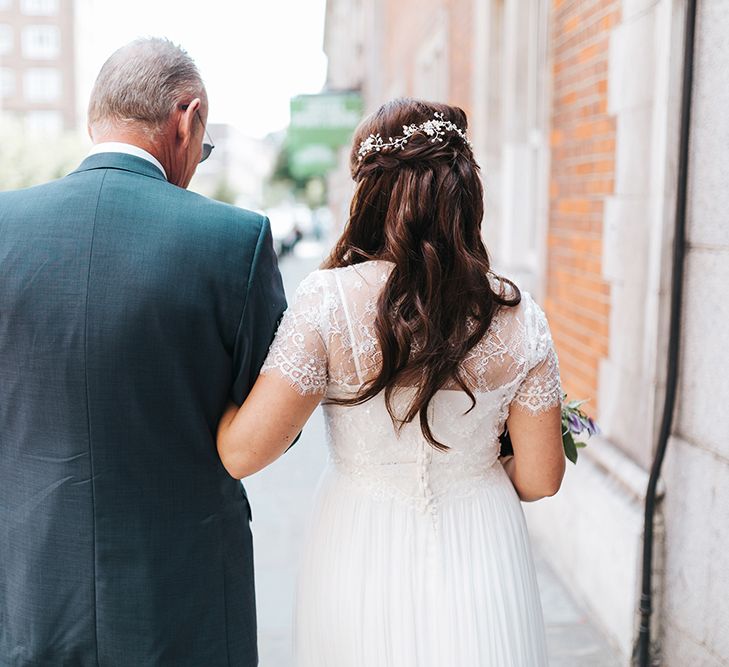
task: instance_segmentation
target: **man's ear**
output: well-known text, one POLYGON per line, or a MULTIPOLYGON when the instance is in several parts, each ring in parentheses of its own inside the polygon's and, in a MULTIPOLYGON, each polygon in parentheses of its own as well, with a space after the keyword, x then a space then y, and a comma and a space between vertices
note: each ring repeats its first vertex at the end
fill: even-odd
POLYGON ((185 148, 191 141, 193 134, 197 115, 201 105, 201 98, 195 98, 188 104, 186 109, 182 110, 179 116, 177 126, 177 134, 178 138, 185 148))

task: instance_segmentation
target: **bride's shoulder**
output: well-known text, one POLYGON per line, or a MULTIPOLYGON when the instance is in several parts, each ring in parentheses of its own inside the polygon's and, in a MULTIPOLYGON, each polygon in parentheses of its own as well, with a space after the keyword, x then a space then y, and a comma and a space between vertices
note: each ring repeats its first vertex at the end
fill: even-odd
POLYGON ((496 276, 489 276, 492 288, 496 294, 505 299, 518 301, 513 305, 506 305, 500 306, 494 319, 496 327, 506 328, 520 336, 526 335, 530 336, 536 331, 542 330, 547 326, 546 315, 539 304, 529 291, 520 288, 514 283, 496 276))
POLYGON ((308 274, 299 284, 296 290, 296 295, 297 299, 301 297, 318 293, 322 291, 331 282, 330 269, 317 269, 308 274))
POLYGON ((520 290, 521 297, 517 306, 511 308, 510 327, 516 346, 520 348, 527 359, 542 359, 551 345, 551 334, 548 321, 545 312, 529 291, 520 290))
POLYGON ((392 263, 381 260, 372 260, 355 264, 326 269, 319 269, 308 276, 307 280, 313 285, 329 285, 346 294, 352 291, 358 292, 366 288, 378 288, 385 284, 392 269, 392 263))
POLYGON ((298 301, 304 299, 311 301, 317 299, 324 299, 341 291, 341 286, 344 282, 343 275, 350 267, 337 268, 317 269, 308 274, 299 284, 296 290, 295 300, 298 301))
POLYGON ((493 273, 488 273, 488 280, 492 291, 502 299, 515 302, 513 305, 507 305, 501 308, 502 311, 517 314, 539 310, 539 307, 530 292, 521 288, 512 280, 493 273))

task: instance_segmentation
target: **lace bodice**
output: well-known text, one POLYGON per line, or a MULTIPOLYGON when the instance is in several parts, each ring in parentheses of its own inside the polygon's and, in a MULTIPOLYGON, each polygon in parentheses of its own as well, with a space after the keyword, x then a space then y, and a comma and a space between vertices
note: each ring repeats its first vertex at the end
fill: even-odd
MULTIPOLYGON (((437 451, 424 440, 417 420, 396 432, 381 395, 359 406, 341 406, 323 401, 331 458, 339 470, 368 487, 373 493, 399 496, 434 512, 438 497, 445 493, 467 493, 491 474, 499 451, 498 439, 512 403, 536 413, 559 404, 561 396, 558 363, 545 315, 528 293, 523 293, 519 306, 501 309, 494 318, 488 332, 461 363, 477 402, 472 411, 470 398, 454 384, 438 392, 430 405, 429 421, 435 436, 451 448, 446 452, 437 451)), ((377 370, 382 360, 374 328, 377 299, 393 265, 383 261, 372 261, 353 266, 311 273, 300 285, 293 304, 285 314, 261 372, 281 374, 299 394, 322 394, 325 399, 354 395, 377 370)), ((403 389, 396 393, 396 404, 407 405, 410 390, 403 389)))

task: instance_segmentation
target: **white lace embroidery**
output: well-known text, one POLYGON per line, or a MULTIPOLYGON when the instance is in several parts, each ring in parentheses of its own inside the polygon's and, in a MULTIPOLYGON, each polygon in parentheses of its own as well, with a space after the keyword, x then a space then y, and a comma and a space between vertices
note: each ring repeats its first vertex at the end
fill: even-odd
MULTIPOLYGON (((453 383, 437 394, 431 406, 431 426, 436 436, 451 448, 445 453, 434 450, 424 439, 417 420, 396 433, 381 396, 355 407, 325 404, 325 415, 332 462, 337 469, 381 497, 398 497, 427 512, 435 513, 440 496, 469 494, 478 488, 489 475, 497 474, 498 440, 512 404, 537 413, 560 404, 561 392, 558 363, 545 315, 527 292, 518 307, 499 310, 486 336, 472 349, 462 363, 463 374, 477 398, 472 411, 470 399, 453 383)), ((367 262, 352 267, 314 272, 300 284, 293 304, 284 316, 261 373, 279 373, 301 394, 322 394, 327 398, 351 396, 379 369, 381 354, 374 330, 377 299, 392 267, 388 262, 367 262)), ((407 401, 408 389, 404 389, 397 400, 407 401)))
POLYGON ((285 377, 298 392, 304 395, 326 392, 327 383, 327 360, 326 347, 321 330, 322 314, 332 303, 329 295, 315 273, 307 277, 298 287, 294 305, 285 312, 272 345, 260 373, 276 371, 285 377))
POLYGON ((560 404, 562 395, 558 360, 546 318, 540 307, 533 301, 529 295, 524 295, 529 302, 527 309, 525 333, 527 342, 531 344, 532 353, 529 358, 529 368, 516 393, 514 399, 515 403, 535 413, 546 410, 560 404))

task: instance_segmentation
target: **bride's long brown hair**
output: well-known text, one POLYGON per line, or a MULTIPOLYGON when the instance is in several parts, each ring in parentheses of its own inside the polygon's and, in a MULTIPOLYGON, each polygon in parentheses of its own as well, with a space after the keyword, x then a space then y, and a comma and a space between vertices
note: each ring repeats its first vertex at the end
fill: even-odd
POLYGON ((383 360, 377 375, 365 384, 355 398, 331 400, 342 405, 362 404, 384 390, 386 407, 398 428, 418 417, 423 434, 430 444, 441 451, 449 448, 434 437, 426 414, 434 394, 452 381, 470 397, 473 407, 476 401, 460 366, 469 351, 484 337, 498 308, 517 305, 521 298, 518 288, 505 278, 498 278, 499 291, 492 289, 490 260, 481 235, 483 212, 483 190, 472 148, 454 131, 446 132, 439 142, 422 133, 413 134, 402 148, 370 152, 360 161, 358 157, 359 144, 371 134, 379 134, 384 140, 403 135, 403 126, 432 120, 436 112, 465 131, 467 123, 466 114, 457 107, 411 99, 397 99, 386 104, 362 122, 355 133, 350 159, 351 172, 356 185, 347 226, 322 268, 344 267, 375 259, 387 260, 395 264, 378 301, 375 329, 383 360), (405 414, 395 415, 392 398, 398 387, 413 387, 416 392, 405 414))

